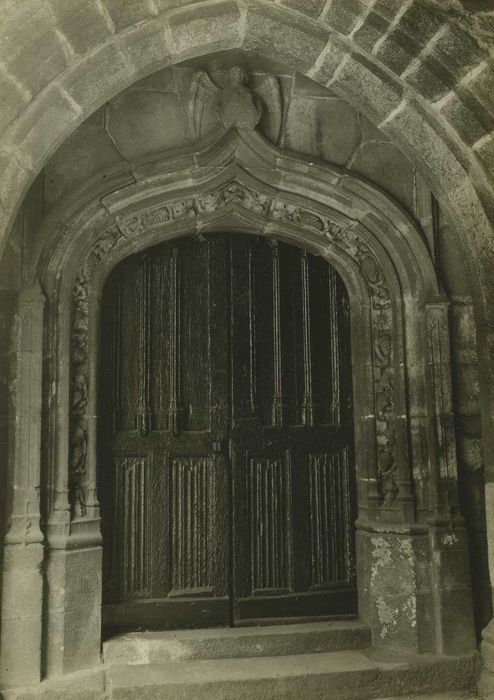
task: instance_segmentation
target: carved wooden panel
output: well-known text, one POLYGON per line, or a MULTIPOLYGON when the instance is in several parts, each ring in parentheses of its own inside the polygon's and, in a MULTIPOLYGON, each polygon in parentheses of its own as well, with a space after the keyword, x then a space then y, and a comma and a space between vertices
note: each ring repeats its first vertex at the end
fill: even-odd
POLYGON ((290 588, 291 548, 290 493, 288 469, 282 458, 255 458, 250 460, 249 489, 251 546, 252 589, 256 592, 286 590, 290 588))
POLYGON ((348 303, 345 287, 326 261, 284 243, 262 237, 213 235, 189 237, 163 244, 123 261, 112 273, 103 295, 100 391, 99 486, 103 520, 106 604, 140 598, 139 605, 129 604, 122 616, 140 626, 160 618, 163 626, 193 625, 203 620, 225 624, 232 614, 245 618, 329 614, 335 610, 350 611, 354 581, 353 562, 354 481, 348 303))
POLYGON ((339 581, 351 582, 354 576, 353 529, 352 514, 353 510, 351 501, 352 493, 349 470, 348 449, 336 454, 309 454, 311 554, 312 582, 313 587, 319 587, 339 581))
POLYGON ((112 574, 118 579, 121 593, 125 596, 140 595, 149 595, 151 582, 150 560, 151 540, 151 513, 149 497, 150 488, 148 459, 140 456, 127 456, 114 459, 114 485, 112 538, 114 546, 112 554, 112 574))
POLYGON ((183 594, 198 589, 212 594, 214 544, 211 540, 211 535, 214 530, 214 473, 212 460, 207 457, 172 457, 171 464, 169 498, 170 528, 172 535, 172 554, 173 588, 169 595, 183 594))

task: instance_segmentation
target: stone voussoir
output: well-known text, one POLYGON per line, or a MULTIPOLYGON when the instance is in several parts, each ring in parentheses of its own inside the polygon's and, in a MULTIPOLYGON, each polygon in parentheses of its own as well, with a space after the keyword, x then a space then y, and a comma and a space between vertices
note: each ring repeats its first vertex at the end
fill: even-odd
POLYGON ((173 45, 173 55, 184 57, 197 51, 199 47, 207 46, 212 51, 239 46, 241 41, 240 22, 240 10, 237 4, 231 0, 223 0, 215 3, 202 5, 197 8, 189 7, 171 12, 168 19, 173 45))
POLYGON ((252 5, 247 8, 245 35, 243 41, 243 49, 270 53, 279 59, 288 61, 296 69, 302 71, 308 71, 315 63, 328 41, 328 31, 300 16, 288 14, 281 9, 266 6, 252 5))

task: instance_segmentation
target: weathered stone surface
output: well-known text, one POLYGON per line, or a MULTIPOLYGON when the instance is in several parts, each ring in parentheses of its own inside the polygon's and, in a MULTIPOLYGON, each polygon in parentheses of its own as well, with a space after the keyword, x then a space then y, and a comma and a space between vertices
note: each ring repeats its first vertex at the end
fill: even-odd
POLYGON ((93 109, 100 106, 106 97, 112 96, 129 83, 132 75, 132 67, 119 47, 114 44, 110 43, 92 53, 83 61, 75 66, 65 77, 63 83, 68 93, 78 104, 83 105, 87 109, 93 109))
POLYGON ((482 163, 482 164, 491 177, 494 177, 494 135, 488 135, 476 144, 475 145, 474 151, 482 163))
POLYGON ((132 90, 109 103, 107 110, 108 117, 107 128, 120 153, 129 160, 183 145, 188 142, 186 127, 186 117, 177 94, 172 92, 141 90, 132 90))
POLYGON ((305 0, 301 4, 300 0, 281 0, 281 4, 298 11, 304 14, 306 14, 312 17, 318 17, 321 13, 327 3, 326 4, 326 0, 305 0))
POLYGON ((465 143, 471 145, 483 138, 494 129, 494 115, 488 113, 478 101, 472 98, 470 100, 468 95, 461 96, 456 93, 451 93, 450 97, 441 109, 441 112, 456 131, 465 143))
POLYGON ((401 100, 401 90, 399 85, 388 79, 381 70, 361 57, 353 56, 345 62, 329 82, 329 86, 336 91, 352 95, 353 100, 364 113, 370 114, 379 118, 383 119, 399 105, 401 100))
POLYGON ((376 55, 381 61, 398 75, 401 75, 409 64, 417 57, 421 50, 421 45, 419 41, 410 37, 398 28, 394 28, 386 37, 377 50, 376 55))
POLYGON ((5 129, 21 112, 30 102, 31 96, 28 90, 22 88, 11 78, 7 75, 0 74, 0 102, 2 105, 2 109, 0 113, 0 129, 5 129))
POLYGON ((126 42, 122 46, 122 50, 132 66, 146 66, 145 73, 155 70, 159 70, 170 63, 170 50, 164 24, 160 17, 155 21, 150 21, 128 32, 126 42))
POLYGON ((460 79, 483 60, 487 57, 487 53, 481 50, 475 40, 467 32, 452 24, 446 26, 433 44, 432 53, 441 63, 447 67, 449 72, 453 74, 456 79, 460 79))
POLYGON ((98 665, 100 661, 101 609, 101 548, 88 548, 74 551, 52 551, 47 564, 48 606, 49 612, 46 666, 48 677, 52 677, 98 665))
POLYGON ((33 97, 65 70, 69 62, 69 54, 62 38, 53 31, 48 31, 34 44, 30 48, 7 64, 9 71, 20 80, 23 85, 30 91, 33 97), (33 52, 37 57, 36 63, 32 65, 32 58, 33 52))
POLYGON ((360 18, 365 12, 367 8, 367 3, 362 0, 334 0, 329 6, 328 10, 324 17, 326 23, 341 33, 345 34, 349 34, 355 27, 360 18))
POLYGON ((352 37, 358 45, 367 50, 371 50, 378 40, 381 39, 386 32, 389 26, 388 21, 375 11, 370 11, 366 16, 364 21, 353 33, 352 37))
POLYGON ((392 143, 381 140, 362 144, 352 160, 351 165, 351 170, 376 183, 403 205, 408 211, 412 211, 414 200, 414 170, 412 165, 402 152, 392 143))
POLYGON ((282 59, 287 61, 297 70, 307 70, 312 67, 317 57, 327 43, 328 35, 326 31, 316 26, 307 24, 302 18, 298 21, 296 17, 284 14, 279 10, 261 6, 250 6, 247 13, 245 35, 243 42, 243 47, 248 50, 257 50, 263 52, 269 49, 278 60, 282 59))
POLYGON ((426 56, 420 60, 417 64, 412 64, 411 69, 406 71, 406 80, 417 89, 418 92, 428 100, 435 101, 445 96, 452 88, 454 84, 454 78, 436 59, 431 56, 426 56))
POLYGON ((240 14, 238 6, 233 2, 227 1, 205 6, 197 12, 193 7, 172 13, 168 21, 176 54, 193 54, 198 47, 207 46, 212 51, 240 45, 240 31, 239 26, 240 14))
POLYGON ((79 185, 90 178, 96 173, 100 172, 102 177, 106 176, 107 170, 117 163, 122 162, 122 157, 111 138, 102 126, 89 123, 85 123, 56 152, 45 169, 45 203, 47 208, 53 206, 59 199, 79 185))
POLYGON ((333 78, 335 72, 345 59, 350 56, 349 51, 345 48, 335 43, 331 38, 322 53, 318 58, 316 65, 308 74, 317 81, 326 84, 333 78))
POLYGON ((104 5, 114 26, 116 32, 120 31, 154 16, 152 9, 152 4, 147 0, 134 0, 131 2, 121 2, 121 0, 103 0, 104 5))
POLYGON ((291 102, 285 134, 285 145, 292 150, 321 158, 341 166, 346 165, 356 148, 359 140, 358 118, 356 110, 342 100, 336 99, 322 99, 318 98, 310 99, 306 96, 299 97, 294 95, 291 102))
POLYGON ((71 125, 77 125, 80 120, 80 109, 76 102, 70 99, 70 96, 58 87, 54 86, 43 94, 43 98, 32 103, 30 111, 26 114, 24 119, 17 122, 12 134, 20 162, 35 171, 46 159, 50 157, 56 145, 69 133, 71 125))
POLYGON ((133 633, 116 636, 103 644, 103 656, 105 665, 140 664, 156 664, 194 659, 230 659, 260 657, 273 657, 291 655, 339 651, 369 647, 371 643, 370 629, 357 621, 334 621, 247 628, 192 630, 179 630, 171 632, 157 632, 133 633))
POLYGON ((104 7, 95 0, 48 0, 56 19, 58 28, 68 40, 76 53, 83 54, 98 46, 114 33, 109 15, 105 14, 104 7))

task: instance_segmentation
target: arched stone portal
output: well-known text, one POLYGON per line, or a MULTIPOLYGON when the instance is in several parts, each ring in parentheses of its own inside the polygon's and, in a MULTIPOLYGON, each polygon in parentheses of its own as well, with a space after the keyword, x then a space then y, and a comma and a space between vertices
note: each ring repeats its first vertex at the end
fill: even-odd
MULTIPOLYGON (((37 659, 38 671, 53 677, 100 663, 101 625, 101 542, 97 493, 97 342, 101 291, 109 270, 131 253, 172 238, 206 232, 250 233, 291 242, 326 259, 336 268, 347 286, 351 307, 356 461, 358 500, 357 541, 359 616, 371 626, 374 645, 418 653, 465 654, 474 647, 467 553, 462 519, 458 511, 456 461, 451 402, 447 300, 441 295, 428 249, 413 222, 387 197, 349 172, 309 161, 268 144, 258 133, 232 129, 223 137, 142 165, 134 171, 134 183, 119 188, 111 177, 84 199, 84 204, 39 252, 32 269, 47 297, 44 325, 44 438, 42 448, 42 507, 46 525, 44 627, 41 656, 37 659)), ((32 400, 21 408, 25 437, 34 455, 40 439, 40 397, 42 296, 30 286, 21 323, 27 349, 20 377, 30 389, 32 400)), ((35 558, 24 563, 41 613, 42 581, 37 564, 43 557, 40 545, 35 558)), ((42 542, 35 496, 29 514, 33 542, 42 542)), ((16 547, 12 529, 10 556, 14 559, 22 554, 16 547)), ((13 522, 23 529, 25 513, 19 513, 13 522)), ((12 629, 12 650, 22 640, 12 629)))

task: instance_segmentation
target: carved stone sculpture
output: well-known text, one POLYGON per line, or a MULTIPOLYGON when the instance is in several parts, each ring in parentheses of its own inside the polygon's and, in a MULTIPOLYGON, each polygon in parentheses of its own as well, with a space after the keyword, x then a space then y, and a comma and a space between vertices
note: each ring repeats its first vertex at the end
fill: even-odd
POLYGON ((204 71, 200 70, 195 73, 192 80, 190 106, 196 139, 201 139, 215 124, 220 124, 226 129, 234 127, 251 130, 255 129, 262 121, 263 133, 276 144, 280 137, 282 118, 282 101, 280 84, 275 76, 267 75, 252 88, 248 74, 242 66, 234 66, 224 72, 214 72, 215 81, 204 71))

